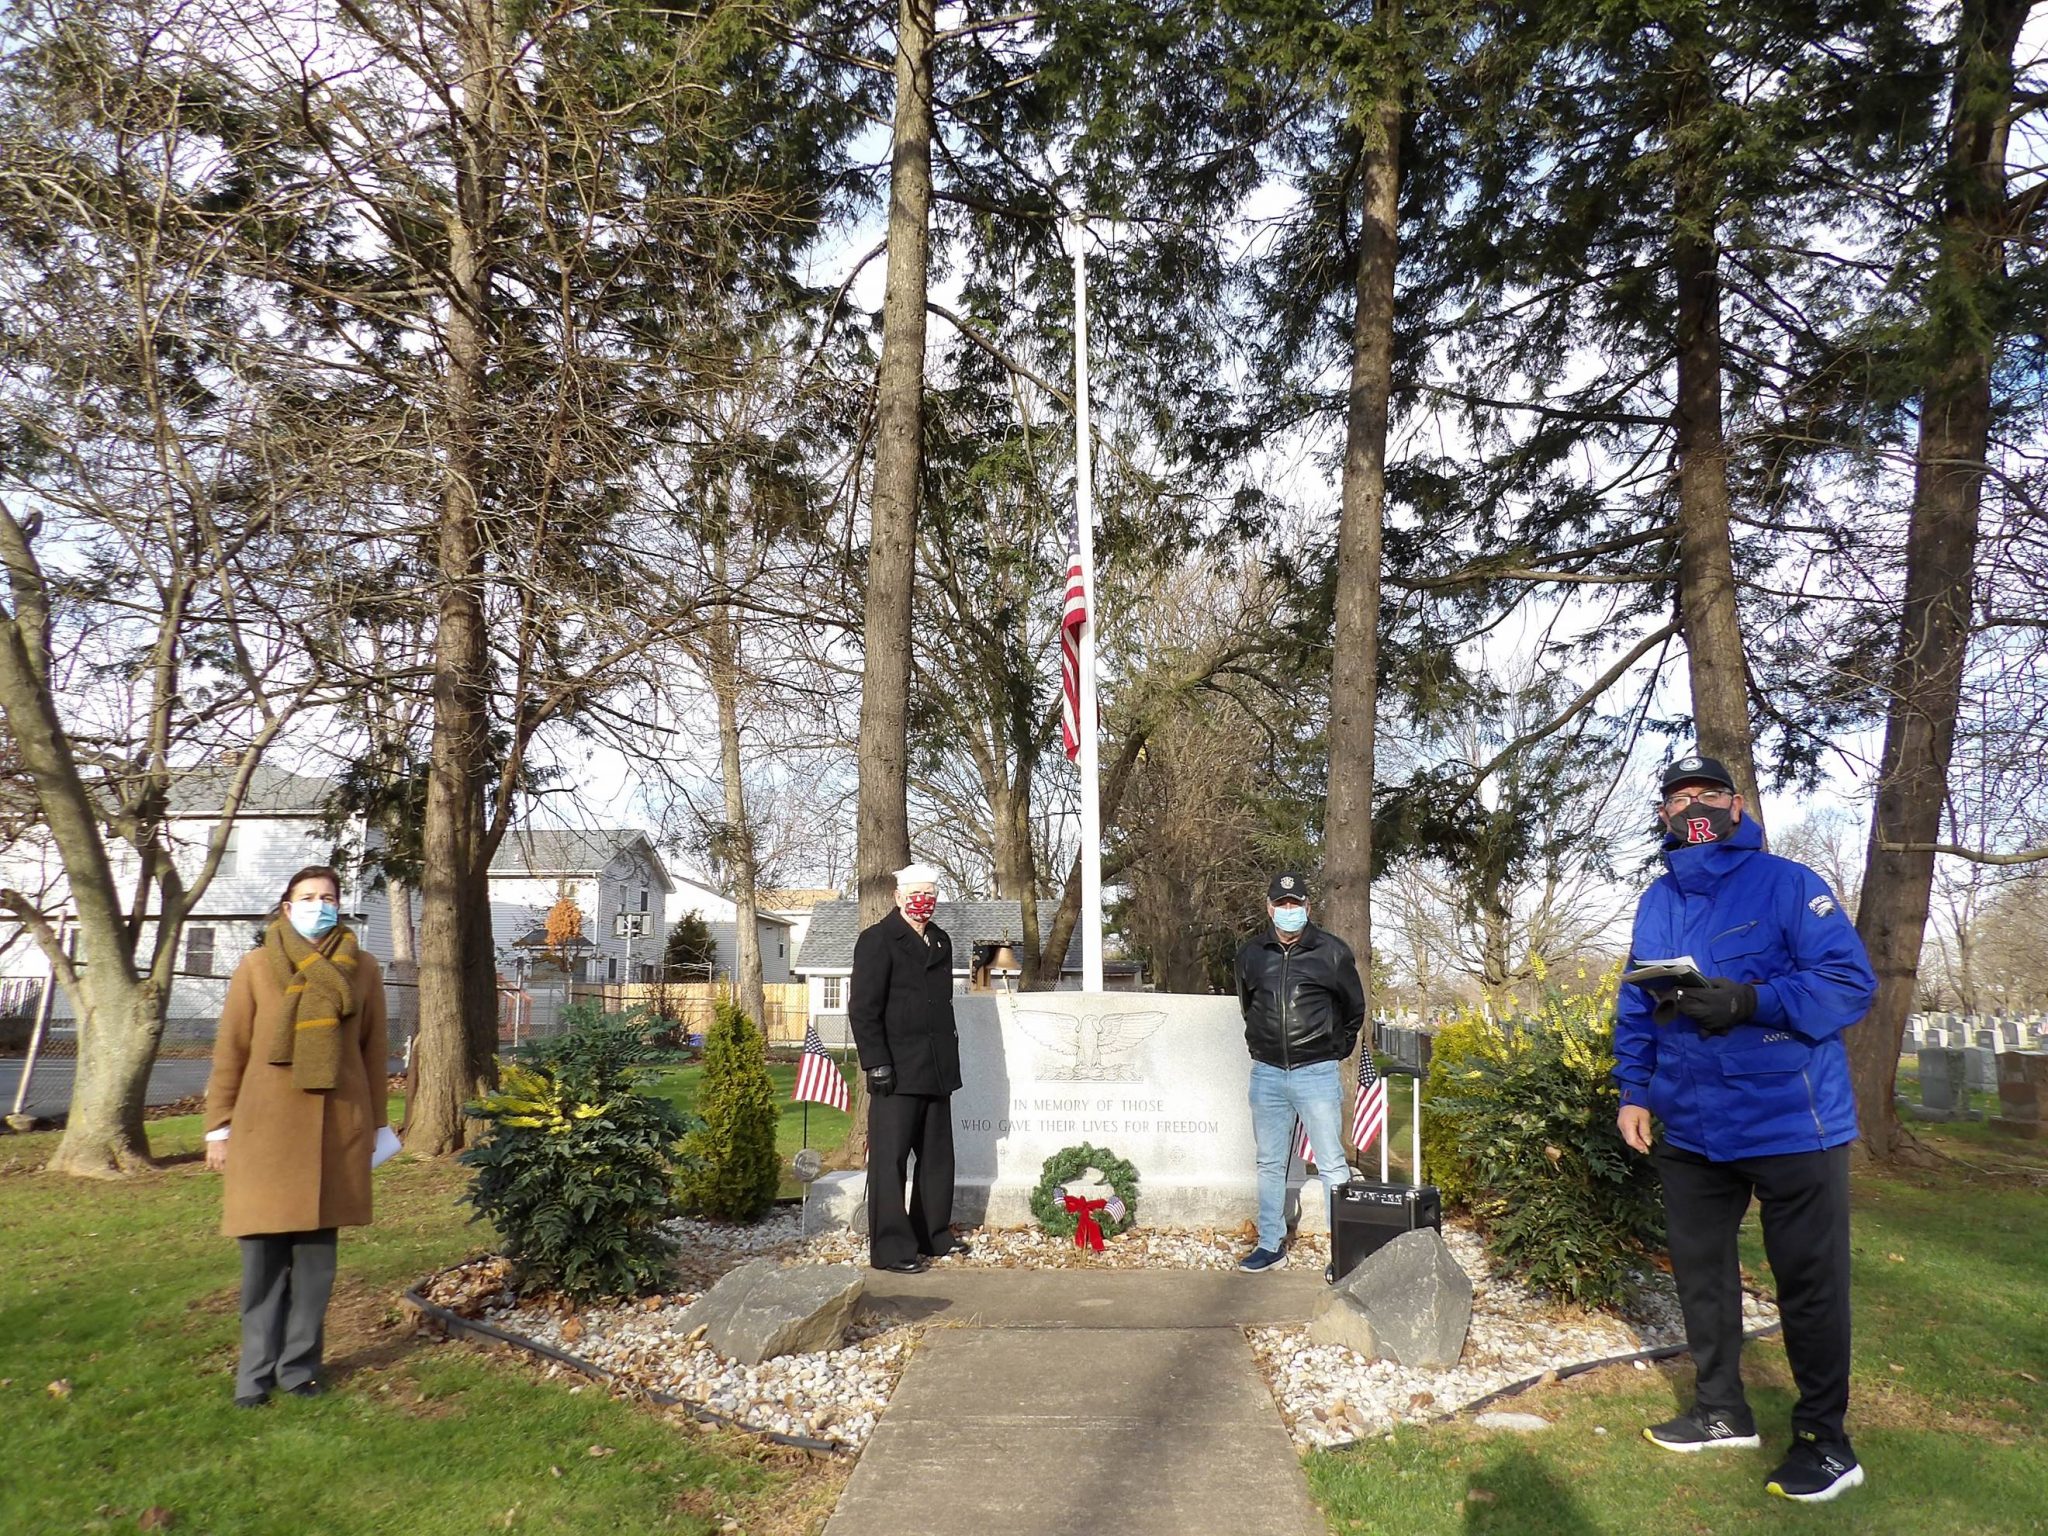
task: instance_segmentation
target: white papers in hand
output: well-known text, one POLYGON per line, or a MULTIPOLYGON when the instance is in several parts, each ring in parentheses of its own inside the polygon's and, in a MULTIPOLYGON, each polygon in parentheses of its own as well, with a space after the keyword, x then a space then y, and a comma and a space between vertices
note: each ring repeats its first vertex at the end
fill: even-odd
POLYGON ((1705 979, 1695 960, 1689 955, 1670 959, 1643 962, 1622 973, 1621 981, 1647 987, 1675 986, 1696 987, 1705 985, 1705 979))
POLYGON ((394 1132, 387 1126, 381 1126, 376 1131, 371 1154, 370 1165, 372 1169, 379 1167, 401 1149, 401 1142, 394 1132))

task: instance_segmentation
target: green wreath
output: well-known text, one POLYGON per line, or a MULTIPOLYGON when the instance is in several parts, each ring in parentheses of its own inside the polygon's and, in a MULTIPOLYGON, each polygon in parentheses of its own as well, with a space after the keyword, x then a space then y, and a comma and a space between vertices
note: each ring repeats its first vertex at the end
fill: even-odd
POLYGON ((1046 1232, 1057 1238, 1071 1240, 1076 1232, 1077 1218, 1054 1193, 1092 1167, 1099 1171, 1124 1209, 1121 1217, 1113 1217, 1114 1206, 1095 1213, 1095 1219, 1105 1237, 1119 1236, 1137 1223, 1139 1176, 1135 1167, 1107 1150, 1084 1144, 1063 1149, 1044 1162, 1041 1180, 1029 1199, 1032 1211, 1046 1232))

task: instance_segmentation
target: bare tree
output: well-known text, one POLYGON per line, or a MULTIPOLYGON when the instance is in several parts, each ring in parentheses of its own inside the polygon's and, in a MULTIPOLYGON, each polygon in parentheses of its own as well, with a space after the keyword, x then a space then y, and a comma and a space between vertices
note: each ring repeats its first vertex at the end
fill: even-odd
POLYGON ((230 830, 262 755, 317 687, 317 627, 307 609, 309 555, 293 529, 346 467, 347 447, 323 440, 290 403, 320 391, 319 377, 273 344, 261 295, 236 276, 230 255, 289 212, 274 181, 245 174, 252 146, 236 138, 237 93, 201 48, 158 26, 146 7, 111 4, 60 10, 19 9, 0 108, 0 287, 8 316, 0 346, 0 413, 11 441, 0 508, 0 700, 17 774, 64 869, 57 890, 0 889, 0 902, 36 940, 78 1017, 79 1067, 69 1118, 51 1168, 88 1177, 131 1172, 148 1162, 144 1092, 163 1026, 182 926, 218 870, 230 830), (179 795, 219 808, 219 818, 198 850, 175 846, 168 820, 179 795), (82 946, 83 963, 59 939, 53 904, 61 902, 82 946))

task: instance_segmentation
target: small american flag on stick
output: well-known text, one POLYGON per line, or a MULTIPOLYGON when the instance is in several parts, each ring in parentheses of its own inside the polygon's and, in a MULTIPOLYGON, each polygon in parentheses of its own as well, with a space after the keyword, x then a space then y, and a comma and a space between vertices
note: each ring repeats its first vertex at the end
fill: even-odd
POLYGON ((1361 1046, 1357 1091, 1351 1133, 1352 1144, 1362 1151, 1384 1132, 1386 1120, 1386 1083, 1377 1073, 1369 1040, 1361 1046))
POLYGON ((814 1020, 807 1023, 792 1101, 820 1102, 846 1113, 850 1107, 849 1090, 838 1064, 826 1051, 814 1020))
POLYGON ((1062 692, 1061 725, 1065 755, 1070 761, 1078 759, 1081 746, 1080 725, 1080 638, 1087 621, 1086 586, 1077 537, 1076 545, 1068 573, 1060 627, 1060 645, 1062 692))
POLYGON ((1293 1154, 1306 1166, 1314 1166, 1316 1162, 1305 1125, 1297 1118, 1293 1154))

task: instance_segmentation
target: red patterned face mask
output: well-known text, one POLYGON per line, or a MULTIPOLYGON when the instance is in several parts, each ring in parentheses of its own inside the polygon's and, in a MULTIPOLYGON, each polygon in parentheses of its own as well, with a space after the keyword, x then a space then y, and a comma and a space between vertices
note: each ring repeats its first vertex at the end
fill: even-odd
POLYGON ((905 914, 913 920, 921 923, 930 921, 935 912, 938 898, 934 892, 916 892, 906 897, 902 904, 905 914))

